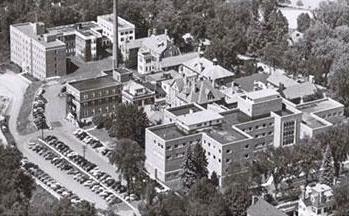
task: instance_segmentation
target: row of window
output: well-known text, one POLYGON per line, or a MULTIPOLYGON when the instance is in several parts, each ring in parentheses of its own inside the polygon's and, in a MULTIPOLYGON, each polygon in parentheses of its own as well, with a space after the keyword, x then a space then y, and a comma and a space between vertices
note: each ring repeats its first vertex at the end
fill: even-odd
POLYGON ((112 92, 114 95, 117 91, 117 89, 113 88, 115 89, 109 90, 110 89, 104 90, 100 90, 97 92, 93 92, 90 94, 85 94, 83 95, 83 99, 87 99, 97 97, 101 97, 107 95, 108 95, 112 92))
POLYGON ((261 125, 255 125, 257 126, 242 129, 242 131, 246 132, 250 132, 254 130, 257 130, 267 128, 267 126, 272 127, 273 127, 274 123, 272 122, 268 123, 270 124, 265 123, 261 125))
POLYGON ((335 112, 322 115, 320 115, 320 117, 325 119, 328 118, 339 116, 343 116, 344 113, 341 111, 337 112, 335 112))
POLYGON ((268 131, 270 132, 266 133, 265 132, 260 134, 256 134, 255 137, 255 138, 259 138, 267 136, 272 136, 273 135, 273 131, 268 131))
POLYGON ((106 111, 106 113, 111 111, 115 111, 116 110, 116 106, 114 105, 111 107, 107 106, 103 109, 102 107, 97 109, 85 110, 81 113, 81 117, 83 118, 88 117, 92 115, 105 113, 106 111))

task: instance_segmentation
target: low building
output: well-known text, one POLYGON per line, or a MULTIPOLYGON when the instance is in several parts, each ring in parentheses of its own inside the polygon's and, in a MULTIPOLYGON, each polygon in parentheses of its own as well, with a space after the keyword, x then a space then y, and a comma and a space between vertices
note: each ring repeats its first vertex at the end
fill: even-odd
POLYGON ((99 77, 90 79, 82 80, 71 82, 67 84, 67 108, 66 112, 68 117, 70 117, 79 122, 91 120, 93 116, 100 115, 107 115, 111 113, 116 110, 116 106, 122 101, 122 84, 116 81, 110 76, 101 76, 99 77))
POLYGON ((303 193, 300 198, 298 204, 298 215, 301 216, 330 216, 334 215, 333 212, 334 207, 333 192, 332 188, 327 185, 318 183, 318 184, 312 186, 308 185, 303 193))
POLYGON ((235 74, 219 65, 218 64, 217 59, 213 59, 213 61, 211 61, 202 56, 202 52, 200 55, 183 63, 179 68, 179 73, 184 75, 183 76, 183 77, 191 79, 201 77, 210 81, 214 87, 218 87, 230 84, 233 80, 235 74))
POLYGON ((143 107, 147 105, 151 105, 154 104, 155 100, 155 92, 136 82, 132 80, 128 81, 124 85, 122 93, 122 99, 123 103, 128 103, 135 104, 135 105, 143 107))
POLYGON ((247 210, 247 216, 287 216, 287 214, 286 214, 264 200, 263 199, 259 199, 259 200, 251 205, 247 210))
POLYGON ((209 80, 190 80, 187 78, 180 78, 176 79, 173 79, 163 84, 163 87, 167 93, 166 98, 166 102, 169 106, 173 107, 190 103, 197 103, 201 105, 205 105, 211 103, 223 101, 225 95, 218 90, 214 88, 212 84, 209 80))
POLYGON ((46 29, 44 23, 23 23, 11 25, 10 27, 11 61, 21 67, 23 71, 28 73, 34 77, 43 80, 51 77, 62 76, 66 74, 66 45, 61 41, 46 34, 46 29))

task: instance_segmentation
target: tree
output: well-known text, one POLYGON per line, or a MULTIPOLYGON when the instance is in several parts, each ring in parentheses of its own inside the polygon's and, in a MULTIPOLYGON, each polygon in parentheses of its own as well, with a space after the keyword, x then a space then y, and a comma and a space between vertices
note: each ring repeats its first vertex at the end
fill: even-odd
POLYGON ((334 212, 336 216, 340 216, 347 215, 349 214, 349 181, 347 176, 340 184, 336 186, 334 190, 334 194, 335 208, 334 212))
POLYGON ((309 178, 313 171, 315 171, 319 170, 320 166, 320 165, 319 161, 322 159, 322 155, 321 148, 317 143, 313 141, 308 138, 304 138, 301 143, 294 146, 294 152, 297 156, 298 160, 298 165, 300 169, 304 174, 305 178, 305 187, 307 186, 309 182, 309 178))
POLYGON ((333 164, 333 159, 331 154, 331 150, 329 145, 327 145, 325 152, 324 152, 322 165, 320 171, 320 179, 319 177, 320 183, 325 184, 332 187, 334 178, 333 167, 332 162, 333 164))
POLYGON ((185 157, 184 161, 182 165, 183 172, 181 176, 181 180, 185 191, 188 192, 192 185, 195 183, 196 179, 196 172, 195 163, 193 159, 193 155, 192 150, 190 144, 187 148, 185 157))
POLYGON ((200 144, 196 144, 194 147, 193 153, 192 156, 195 168, 196 175, 196 179, 200 179, 206 177, 207 179, 208 175, 208 171, 207 168, 208 162, 206 157, 206 153, 205 151, 200 144))
POLYGON ((127 183, 128 193, 132 192, 140 195, 141 191, 135 191, 136 181, 142 180, 143 174, 143 170, 145 158, 144 150, 138 145, 138 143, 129 139, 121 139, 117 144, 114 149, 110 161, 111 163, 117 165, 117 170, 126 181, 127 183))
POLYGON ((8 147, 4 147, 4 145, 0 145, 0 167, 1 171, 0 180, 0 215, 28 215, 29 206, 29 202, 31 198, 32 194, 32 190, 35 188, 34 184, 34 180, 28 175, 20 167, 20 162, 22 158, 22 154, 17 150, 13 148, 8 147))
POLYGON ((347 159, 347 155, 349 151, 349 128, 348 124, 342 124, 331 128, 327 131, 323 133, 319 134, 315 137, 315 141, 320 144, 320 146, 324 149, 329 145, 331 150, 332 158, 333 156, 334 173, 335 177, 339 177, 341 167, 341 163, 347 159))
POLYGON ((219 185, 219 179, 216 172, 214 170, 211 174, 210 180, 213 186, 214 185, 216 187, 220 186, 219 185))
POLYGON ((349 54, 345 53, 337 60, 335 64, 332 68, 332 73, 329 78, 329 81, 331 89, 334 94, 335 98, 345 105, 345 114, 348 115, 349 111, 348 106, 349 108, 349 58, 349 54))
POLYGON ((86 216, 96 216, 97 214, 95 207, 93 205, 86 201, 83 201, 74 206, 72 204, 70 200, 65 198, 61 200, 60 200, 57 206, 55 207, 54 207, 52 215, 59 216, 67 215, 86 216))
POLYGON ((325 1, 320 3, 319 7, 315 10, 314 11, 314 16, 315 20, 328 24, 332 29, 336 27, 341 25, 348 24, 348 19, 349 13, 348 15, 349 10, 348 6, 348 2, 344 0, 339 0, 341 1, 331 2, 327 2, 325 1))
POLYGON ((301 13, 297 18, 297 30, 301 32, 304 32, 310 27, 311 23, 311 19, 308 13, 301 13))
POLYGON ((134 140, 138 143, 143 147, 144 146, 145 132, 145 128, 149 126, 149 121, 146 114, 143 109, 138 107, 137 105, 131 104, 126 104, 122 103, 117 106, 116 111, 113 115, 113 123, 109 131, 109 136, 115 136, 120 139, 125 138, 129 139, 134 140))
POLYGON ((177 195, 172 192, 168 192, 170 193, 163 193, 159 194, 156 200, 152 205, 148 205, 146 208, 142 210, 142 215, 151 216, 159 216, 157 215, 166 216, 171 216, 186 215, 186 201, 182 198, 178 197, 177 195))
POLYGON ((212 216, 221 215, 223 216, 228 214, 227 208, 225 204, 225 201, 222 194, 211 184, 210 180, 206 178, 202 178, 193 185, 188 195, 187 215, 193 215, 212 216))
POLYGON ((186 152, 185 159, 182 165, 183 172, 181 177, 185 192, 186 191, 188 191, 194 183, 202 178, 206 178, 208 177, 208 173, 207 166, 208 164, 204 149, 202 147, 200 144, 195 144, 193 151, 191 147, 192 146, 188 146, 186 152))
POLYGON ((250 175, 248 171, 243 164, 237 163, 233 163, 230 167, 226 176, 224 180, 224 197, 226 201, 226 205, 228 206, 229 210, 229 215, 235 216, 246 215, 246 210, 251 204, 251 199, 253 194, 250 187, 253 187, 253 183, 250 180, 250 175))

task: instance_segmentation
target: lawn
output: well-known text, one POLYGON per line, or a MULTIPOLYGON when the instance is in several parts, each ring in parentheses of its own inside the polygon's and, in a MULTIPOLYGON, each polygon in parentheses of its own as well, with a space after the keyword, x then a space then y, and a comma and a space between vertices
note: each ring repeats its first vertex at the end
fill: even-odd
POLYGON ((43 83, 44 82, 39 81, 38 82, 34 82, 30 84, 26 91, 24 95, 23 102, 21 106, 17 121, 17 129, 19 133, 19 134, 24 135, 32 133, 36 131, 36 130, 30 119, 32 103, 33 103, 35 94, 36 92, 40 87, 43 83))

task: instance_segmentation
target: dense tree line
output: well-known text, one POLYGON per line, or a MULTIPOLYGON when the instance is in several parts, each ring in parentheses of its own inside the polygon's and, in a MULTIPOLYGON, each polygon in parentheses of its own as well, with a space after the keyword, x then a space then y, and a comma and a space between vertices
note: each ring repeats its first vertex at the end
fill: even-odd
POLYGON ((35 187, 35 183, 31 176, 25 173, 24 169, 21 169, 22 154, 15 148, 4 147, 4 145, 0 143, 0 168, 1 172, 0 179, 0 215, 16 215, 27 216, 34 212, 36 215, 43 216, 49 215, 60 216, 68 215, 87 216, 94 216, 97 214, 94 206, 87 202, 83 201, 77 205, 73 205, 69 200, 63 199, 61 201, 57 201, 56 205, 49 206, 39 203, 35 203, 31 202, 32 194, 35 187))

